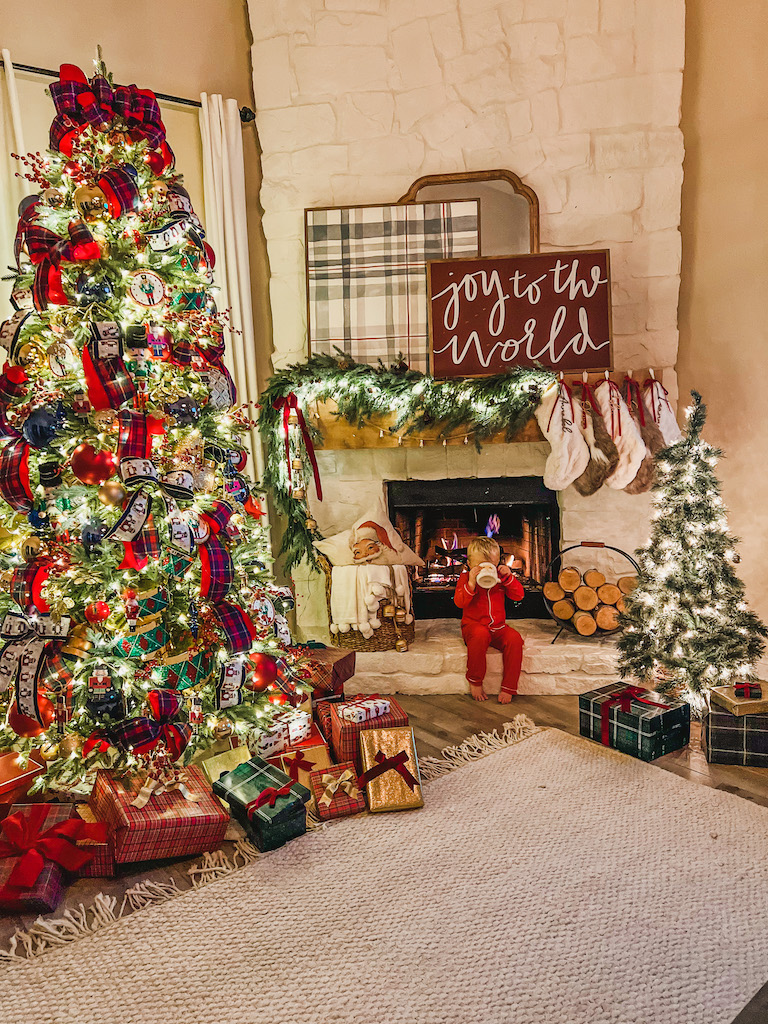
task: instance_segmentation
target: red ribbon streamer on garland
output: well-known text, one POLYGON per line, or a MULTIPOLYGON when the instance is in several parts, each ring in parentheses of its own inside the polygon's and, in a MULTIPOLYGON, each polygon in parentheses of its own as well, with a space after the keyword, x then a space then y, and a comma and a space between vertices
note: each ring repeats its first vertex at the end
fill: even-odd
POLYGON ((415 778, 406 766, 410 754, 404 750, 395 755, 387 758, 381 750, 377 752, 374 759, 377 763, 362 774, 358 781, 361 788, 390 770, 395 770, 406 783, 412 792, 417 783, 415 778))
POLYGON ((602 418, 602 414, 594 396, 594 390, 591 386, 588 381, 578 380, 573 382, 573 386, 580 388, 580 399, 582 406, 582 427, 587 427, 587 406, 591 407, 594 413, 602 418))
POLYGON ((282 409, 288 479, 290 488, 292 477, 292 471, 289 438, 289 419, 291 412, 295 411, 308 457, 312 468, 318 501, 323 501, 321 481, 313 444, 301 409, 296 395, 292 392, 287 395, 277 399, 272 406, 277 410, 282 409))
POLYGON ((668 710, 670 705, 656 702, 643 697, 648 691, 640 687, 629 686, 602 703, 601 708, 601 741, 603 745, 609 746, 610 722, 610 709, 618 705, 620 710, 626 713, 630 712, 633 701, 646 705, 668 710))
POLYGON ((639 382, 632 377, 625 376, 623 383, 624 398, 631 411, 633 403, 636 406, 638 419, 641 426, 645 426, 645 409, 641 394, 639 382))
POLYGON ((46 860, 53 861, 69 872, 75 872, 93 858, 96 851, 78 848, 75 844, 81 840, 90 840, 99 843, 106 842, 107 831, 105 823, 89 823, 77 817, 55 824, 42 832, 42 828, 47 814, 47 805, 40 804, 31 806, 28 816, 17 812, 4 819, 0 824, 0 830, 4 837, 0 842, 0 858, 19 857, 19 861, 14 868, 0 894, 6 896, 19 895, 8 890, 26 890, 34 885, 43 869, 46 860))

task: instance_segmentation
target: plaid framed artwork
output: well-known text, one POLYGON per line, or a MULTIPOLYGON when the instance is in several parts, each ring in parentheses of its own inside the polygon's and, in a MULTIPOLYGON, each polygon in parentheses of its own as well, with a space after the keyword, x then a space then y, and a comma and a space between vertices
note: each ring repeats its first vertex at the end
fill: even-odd
POLYGON ((309 350, 314 354, 335 354, 339 348, 357 361, 374 364, 380 359, 389 366, 402 353, 411 368, 428 372, 427 261, 479 254, 479 199, 305 210, 306 260, 309 350))

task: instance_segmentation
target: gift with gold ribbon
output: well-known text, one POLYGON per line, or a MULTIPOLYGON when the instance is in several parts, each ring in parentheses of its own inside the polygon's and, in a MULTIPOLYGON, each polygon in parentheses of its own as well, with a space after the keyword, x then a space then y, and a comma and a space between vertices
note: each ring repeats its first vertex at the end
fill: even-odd
POLYGON ((397 728, 368 730, 360 734, 360 745, 363 771, 359 778, 359 786, 365 789, 370 812, 402 810, 421 807, 424 803, 412 729, 408 727, 397 728))
POLYGON ((213 782, 213 792, 228 802, 233 816, 242 824, 251 839, 260 851, 272 850, 306 831, 306 805, 311 795, 307 788, 295 782, 284 772, 258 757, 254 757, 213 782))
POLYGON ((32 804, 22 807, 16 805, 0 824, 0 910, 7 912, 49 912, 57 906, 63 894, 66 873, 74 874, 92 859, 93 852, 78 846, 80 840, 106 841, 106 827, 100 823, 88 823, 75 815, 72 804, 32 804))
POLYGON ((309 777, 309 787, 313 795, 317 815, 322 820, 329 820, 355 814, 365 810, 365 798, 359 787, 357 774, 353 762, 347 762, 321 770, 312 772, 309 777))

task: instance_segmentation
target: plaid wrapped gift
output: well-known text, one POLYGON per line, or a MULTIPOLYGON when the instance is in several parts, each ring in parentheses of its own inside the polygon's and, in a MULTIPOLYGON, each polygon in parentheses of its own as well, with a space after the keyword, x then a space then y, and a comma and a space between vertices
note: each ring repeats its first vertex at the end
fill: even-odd
POLYGON ((389 712, 390 704, 387 699, 376 697, 369 697, 346 702, 340 705, 338 710, 341 717, 347 721, 358 723, 378 719, 389 712))
POLYGON ((12 912, 49 912, 55 909, 72 874, 80 872, 93 854, 79 844, 83 839, 103 839, 103 826, 88 824, 78 817, 72 804, 15 804, 0 825, 0 910, 12 912), (14 855, 14 848, 25 850, 22 855, 14 855))
POLYGON ((309 737, 311 732, 312 722, 311 716, 305 711, 299 709, 286 707, 285 709, 275 714, 270 725, 258 736, 256 754, 265 757, 272 757, 284 751, 309 737))
POLYGON ((144 808, 133 807, 132 803, 142 787, 142 781, 138 777, 128 778, 107 770, 98 770, 89 803, 98 819, 107 823, 117 863, 189 856, 218 849, 225 836, 229 818, 211 792, 207 780, 199 768, 186 768, 185 786, 198 801, 187 800, 179 790, 154 794, 144 808))
POLYGON ((344 683, 354 675, 356 662, 356 652, 352 650, 346 650, 335 648, 312 649, 308 667, 312 674, 308 681, 313 687, 313 698, 318 699, 329 696, 343 696, 344 690, 344 683))
POLYGON ((357 775, 353 762, 348 762, 325 769, 312 772, 308 778, 318 817, 322 820, 329 820, 355 814, 365 810, 365 799, 358 785, 357 775))
MULTIPOLYGON (((93 840, 80 840, 78 844, 81 848, 93 853, 93 859, 80 868, 77 873, 79 877, 96 877, 109 878, 114 877, 116 867, 113 847, 107 838, 104 842, 93 840)), ((86 804, 78 804, 75 809, 79 817, 87 823, 96 824, 97 820, 95 814, 90 806, 86 804)))
POLYGON ((331 742, 332 733, 331 728, 331 705, 345 700, 343 695, 333 696, 321 698, 314 703, 313 714, 316 722, 320 730, 327 742, 331 742))
MULTIPOLYGON (((331 726, 331 745, 337 762, 353 761, 359 774, 363 770, 358 738, 362 732, 371 728, 384 729, 408 726, 408 716, 393 696, 389 696, 390 709, 388 713, 379 717, 375 721, 351 722, 344 719, 339 713, 344 703, 331 704, 330 716, 331 726)), ((364 699, 377 696, 372 695, 358 694, 351 700, 364 699)))
POLYGON ((617 682, 582 694, 579 698, 579 718, 580 734, 644 761, 650 761, 687 745, 690 737, 690 704, 669 699, 655 692, 617 682))
MULTIPOLYGON (((310 735, 304 740, 273 758, 267 759, 270 763, 280 768, 295 782, 299 783, 309 790, 310 773, 329 768, 332 764, 328 747, 317 726, 313 724, 310 735)), ((314 804, 312 800, 311 805, 314 810, 314 804)))
POLYGON ((411 368, 428 372, 427 260, 479 255, 479 204, 476 199, 313 210, 306 210, 306 255, 310 353, 336 355, 337 347, 360 362, 376 364, 379 359, 390 366, 402 352, 411 368))
POLYGON ((411 809, 424 806, 419 769, 412 728, 371 729, 360 734, 361 756, 364 770, 359 777, 359 785, 365 788, 369 811, 375 812, 411 809))
POLYGON ((737 716, 768 713, 768 696, 752 697, 738 696, 734 686, 712 687, 709 692, 710 701, 737 716))
POLYGON ((290 779, 287 774, 260 758, 256 757, 239 766, 212 784, 216 795, 228 801, 233 815, 244 827, 249 837, 259 850, 264 851, 275 849, 306 831, 306 804, 311 795, 309 790, 290 779))
POLYGON ((708 763, 715 763, 759 767, 768 767, 768 713, 742 715, 738 716, 715 706, 704 715, 702 723, 702 745, 708 763))

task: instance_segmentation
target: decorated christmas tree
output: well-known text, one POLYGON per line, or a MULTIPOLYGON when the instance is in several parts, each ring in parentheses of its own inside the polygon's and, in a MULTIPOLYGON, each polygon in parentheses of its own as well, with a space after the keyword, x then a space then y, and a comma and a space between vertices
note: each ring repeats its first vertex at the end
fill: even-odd
POLYGON ((259 497, 243 472, 248 456, 239 439, 249 424, 223 360, 228 315, 214 305, 213 254, 177 172, 154 94, 131 86, 115 86, 102 65, 90 81, 75 67, 65 65, 50 91, 56 108, 49 154, 22 157, 25 176, 40 192, 22 203, 16 241, 14 315, 0 326, 0 342, 7 351, 0 395, 0 751, 39 752, 48 768, 36 785, 68 789, 86 786, 90 769, 106 764, 141 769, 143 758, 188 759, 215 740, 237 732, 249 739, 263 731, 284 702, 300 700, 304 669, 285 620, 292 593, 274 583, 259 497))
POLYGON ((621 675, 649 683, 661 692, 680 694, 700 709, 709 687, 747 681, 754 678, 754 663, 762 655, 768 630, 746 604, 744 586, 734 568, 739 560, 736 538, 730 535, 715 468, 722 453, 700 437, 707 412, 699 394, 692 391, 693 403, 688 410, 687 430, 681 440, 660 452, 656 458, 657 480, 652 514, 653 526, 649 542, 637 552, 640 569, 637 588, 627 600, 623 621, 625 630, 619 642, 621 675))

